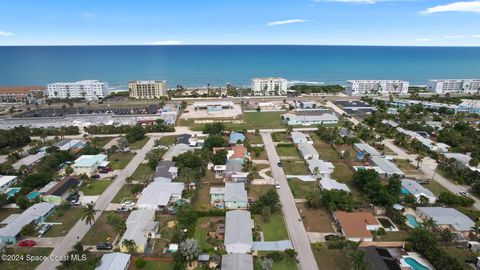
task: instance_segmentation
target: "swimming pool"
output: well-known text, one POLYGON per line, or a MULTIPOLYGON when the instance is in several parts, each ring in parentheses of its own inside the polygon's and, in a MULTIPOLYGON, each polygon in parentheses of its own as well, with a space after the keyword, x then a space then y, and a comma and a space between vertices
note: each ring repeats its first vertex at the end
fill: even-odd
POLYGON ((405 258, 404 259, 405 263, 406 263, 411 266, 414 270, 429 270, 429 268, 418 262, 418 261, 411 257, 407 257, 405 258))
POLYGON ((401 194, 408 195, 409 193, 410 192, 406 189, 402 187, 401 192, 403 193, 401 194))
POLYGON ((421 226, 421 224, 417 222, 416 217, 412 215, 408 214, 404 215, 406 216, 408 225, 409 225, 414 228, 417 228, 421 226))
POLYGON ((30 193, 27 195, 27 198, 30 200, 32 200, 40 196, 40 193, 35 191, 30 193))
POLYGON ((9 198, 13 196, 20 191, 21 188, 9 188, 7 192, 6 191, 7 197, 8 198, 9 198))

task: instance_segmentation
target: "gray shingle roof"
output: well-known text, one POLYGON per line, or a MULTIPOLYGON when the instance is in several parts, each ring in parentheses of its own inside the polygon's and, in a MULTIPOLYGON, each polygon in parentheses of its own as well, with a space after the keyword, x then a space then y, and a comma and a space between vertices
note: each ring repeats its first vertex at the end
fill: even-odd
POLYGON ((381 156, 381 153, 380 153, 373 147, 368 144, 364 143, 354 143, 355 147, 361 151, 370 154, 372 156, 381 156))
POLYGON ((417 210, 431 218, 439 225, 448 225, 452 226, 455 230, 460 231, 470 231, 473 226, 474 226, 474 222, 468 217, 454 208, 432 207, 417 207, 417 210))
POLYGON ((374 157, 371 157, 372 162, 388 175, 398 174, 399 175, 404 175, 403 171, 396 166, 395 164, 388 160, 384 158, 376 156, 372 156, 374 157))
POLYGON ((225 201, 243 201, 247 202, 248 200, 247 192, 245 189, 245 184, 243 183, 226 183, 225 186, 225 201))
POLYGON ((254 226, 253 221, 251 217, 250 212, 243 210, 234 210, 226 212, 226 219, 224 244, 227 245, 240 243, 248 245, 253 245, 252 230, 254 226))

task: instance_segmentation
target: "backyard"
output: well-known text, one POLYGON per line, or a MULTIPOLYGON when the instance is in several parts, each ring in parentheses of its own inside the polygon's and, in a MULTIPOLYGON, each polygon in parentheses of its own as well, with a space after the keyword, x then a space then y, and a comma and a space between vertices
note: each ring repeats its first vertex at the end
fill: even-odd
POLYGON ((81 188, 81 190, 85 196, 94 196, 101 195, 113 181, 114 180, 93 180, 88 183, 81 188))
POLYGON ((219 246, 223 245, 223 240, 219 239, 211 238, 208 235, 209 232, 215 232, 217 224, 224 223, 224 217, 203 217, 198 219, 196 225, 195 229, 194 238, 199 242, 201 251, 207 251, 219 246))
POLYGON ((109 156, 108 159, 110 162, 110 166, 115 170, 117 170, 122 169, 126 167, 130 161, 135 155, 134 153, 126 153, 116 152, 118 153, 114 153, 109 156))
POLYGON ((284 221, 283 216, 280 210, 276 211, 278 212, 272 214, 268 222, 265 221, 263 215, 254 215, 254 219, 255 227, 259 230, 263 232, 265 241, 274 241, 285 240, 289 239, 287 230, 284 221))
POLYGON ((312 250, 318 265, 320 267, 323 269, 334 270, 338 270, 351 269, 346 258, 346 254, 345 250, 339 249, 329 249, 324 246, 318 249, 313 248, 314 245, 312 245, 312 250))

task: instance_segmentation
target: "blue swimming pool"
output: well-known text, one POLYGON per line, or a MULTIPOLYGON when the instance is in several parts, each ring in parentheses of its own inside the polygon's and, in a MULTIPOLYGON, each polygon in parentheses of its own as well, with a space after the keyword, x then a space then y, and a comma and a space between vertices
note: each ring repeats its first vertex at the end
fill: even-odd
POLYGON ((27 195, 27 198, 30 200, 32 200, 40 196, 40 193, 35 191, 30 193, 27 195))
POLYGON ((416 228, 420 227, 421 225, 422 224, 418 223, 415 216, 408 214, 406 214, 407 222, 411 227, 416 228))
POLYGON ((403 193, 401 194, 408 195, 409 193, 410 192, 406 189, 402 187, 401 192, 403 193))
POLYGON ((429 270, 429 268, 418 262, 418 261, 411 257, 408 257, 404 258, 405 262, 409 265, 415 270, 429 270))
POLYGON ((5 193, 7 194, 7 198, 11 198, 9 197, 13 196, 20 191, 20 188, 11 188, 5 193))

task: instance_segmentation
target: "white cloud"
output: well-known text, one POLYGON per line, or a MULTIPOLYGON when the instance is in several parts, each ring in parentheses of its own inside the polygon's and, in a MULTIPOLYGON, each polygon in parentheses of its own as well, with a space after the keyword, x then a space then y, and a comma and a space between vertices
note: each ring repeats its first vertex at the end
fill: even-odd
POLYGON ((2 31, 0 31, 0 36, 13 36, 14 34, 10 32, 2 31))
POLYGON ((480 38, 480 35, 473 35, 470 37, 476 38, 480 38))
POLYGON ((157 41, 149 43, 147 44, 152 45, 181 45, 182 43, 181 41, 173 40, 165 40, 163 41, 157 41))
POLYGON ((465 38, 465 36, 463 35, 446 35, 448 36, 444 36, 444 38, 449 39, 458 39, 465 38))
POLYGON ((463 1, 459 2, 455 2, 444 5, 440 5, 429 8, 426 10, 421 12, 421 14, 430 14, 444 12, 480 12, 480 1, 463 1))
POLYGON ((267 26, 286 25, 285 24, 301 23, 308 22, 308 20, 298 19, 291 19, 289 20, 275 21, 267 23, 267 26))
POLYGON ((432 40, 429 38, 418 38, 416 39, 414 40, 416 41, 423 42, 427 42, 432 40))

